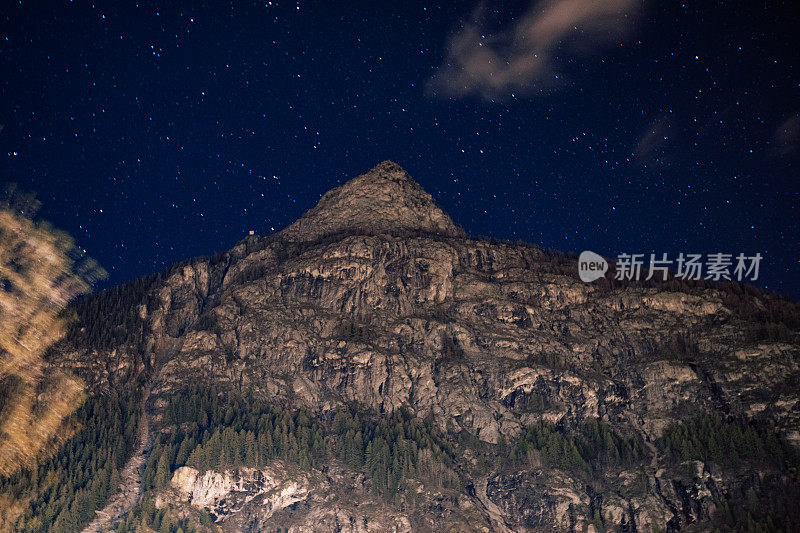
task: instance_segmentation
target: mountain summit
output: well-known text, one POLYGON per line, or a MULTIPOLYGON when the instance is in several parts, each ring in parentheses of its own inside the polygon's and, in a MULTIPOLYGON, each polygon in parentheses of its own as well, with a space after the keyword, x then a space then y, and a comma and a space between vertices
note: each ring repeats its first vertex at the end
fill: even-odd
POLYGON ((753 529, 790 531, 800 520, 797 446, 800 442, 800 309, 793 303, 738 284, 682 281, 628 283, 579 281, 576 258, 530 246, 466 237, 425 191, 394 163, 385 162, 324 195, 301 219, 276 235, 247 237, 228 252, 184 262, 163 273, 102 292, 75 304, 76 323, 47 361, 82 378, 91 396, 74 426, 83 428, 38 475, 0 481, 17 500, 0 507, 0 531, 76 531, 77 525, 96 520, 87 530, 224 532, 288 530, 292 533, 396 531, 660 531, 732 529, 753 521, 753 529))
POLYGON ((343 233, 378 234, 409 233, 429 233, 456 237, 464 235, 464 231, 457 227, 446 213, 437 206, 433 198, 399 165, 390 161, 384 161, 365 173, 326 193, 317 204, 300 219, 281 232, 283 237, 295 241, 313 241, 325 236, 343 233))

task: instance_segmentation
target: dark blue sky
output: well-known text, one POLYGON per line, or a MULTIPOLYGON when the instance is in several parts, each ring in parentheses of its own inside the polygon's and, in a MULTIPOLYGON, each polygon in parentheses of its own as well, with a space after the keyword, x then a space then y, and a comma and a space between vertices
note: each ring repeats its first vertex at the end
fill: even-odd
POLYGON ((458 223, 474 234, 526 241, 566 251, 590 249, 612 257, 619 253, 763 253, 760 285, 800 298, 800 48, 795 35, 800 11, 793 2, 644 2, 608 0, 620 10, 615 16, 581 18, 567 7, 581 4, 562 0, 546 4, 525 2, 435 4, 404 2, 141 3, 127 7, 80 2, 16 3, 4 6, 0 44, 0 181, 15 181, 45 202, 40 214, 68 232, 109 271, 112 284, 157 271, 178 260, 229 248, 251 229, 266 234, 290 224, 331 188, 387 158, 402 164, 458 223), (482 51, 490 50, 505 63, 484 70, 482 51), (510 75, 513 66, 536 53, 537 63, 510 75))

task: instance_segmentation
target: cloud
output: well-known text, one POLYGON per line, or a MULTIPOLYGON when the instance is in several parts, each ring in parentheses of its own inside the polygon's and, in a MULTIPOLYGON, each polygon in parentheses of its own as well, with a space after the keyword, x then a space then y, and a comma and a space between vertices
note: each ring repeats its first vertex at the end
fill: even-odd
POLYGON ((676 133, 674 122, 671 116, 667 115, 658 118, 651 122, 645 130, 641 133, 633 150, 633 153, 639 163, 645 166, 649 164, 668 164, 673 162, 674 155, 669 152, 676 133))
POLYGON ((642 6, 642 0, 541 0, 535 4, 509 28, 492 33, 485 28, 485 5, 479 6, 473 14, 448 41, 446 60, 428 82, 428 91, 436 95, 459 97, 475 94, 487 99, 503 98, 512 94, 530 94, 545 93, 559 86, 562 78, 558 71, 558 63, 567 57, 590 54, 618 41, 632 29, 642 6))
POLYGON ((636 155, 641 158, 645 158, 650 156, 658 149, 667 143, 669 139, 672 126, 672 120, 668 117, 661 117, 652 122, 639 138, 635 151, 636 155))
POLYGON ((772 154, 775 158, 793 157, 800 154, 800 113, 796 113, 783 121, 777 128, 774 135, 772 154))

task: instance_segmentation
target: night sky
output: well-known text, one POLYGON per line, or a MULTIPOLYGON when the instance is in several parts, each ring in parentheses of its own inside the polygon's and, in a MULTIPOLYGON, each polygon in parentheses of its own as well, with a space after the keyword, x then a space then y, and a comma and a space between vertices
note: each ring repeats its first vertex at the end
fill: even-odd
POLYGON ((182 2, 92 4, 79 2, 3 2, 0 39, 0 181, 14 181, 43 200, 40 216, 72 234, 80 247, 107 269, 113 284, 158 271, 179 260, 230 248, 251 229, 262 235, 282 229, 315 204, 321 194, 388 158, 402 165, 470 234, 529 242, 566 251, 592 250, 613 257, 620 253, 763 253, 759 285, 800 299, 800 9, 795 2, 659 2, 572 0, 436 4, 408 2, 182 2))

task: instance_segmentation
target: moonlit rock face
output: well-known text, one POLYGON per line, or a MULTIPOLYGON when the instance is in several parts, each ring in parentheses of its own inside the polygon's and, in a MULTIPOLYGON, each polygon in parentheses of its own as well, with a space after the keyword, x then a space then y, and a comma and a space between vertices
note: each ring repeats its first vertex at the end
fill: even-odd
POLYGON ((377 234, 418 232, 457 237, 465 234, 436 203, 432 197, 398 165, 386 160, 369 171, 326 193, 315 207, 310 210, 300 219, 281 232, 284 238, 294 241, 314 241, 326 236, 342 233, 377 234))
POLYGON ((302 477, 295 480, 279 467, 258 469, 244 468, 238 470, 218 472, 209 470, 202 473, 193 468, 184 466, 177 469, 169 483, 183 495, 194 507, 211 509, 217 517, 224 518, 241 510, 247 504, 259 497, 257 503, 266 509, 262 512, 262 518, 267 519, 275 512, 304 499, 308 494, 307 479, 302 477))
MULTIPOLYGON (((454 236, 459 230, 424 191, 394 163, 384 163, 324 196, 316 207, 279 235, 247 237, 228 252, 179 265, 149 282, 144 291, 132 284, 119 294, 140 320, 110 347, 101 343, 100 332, 128 328, 124 316, 101 317, 105 300, 96 297, 82 314, 87 325, 53 349, 52 363, 74 371, 94 390, 116 387, 141 366, 142 357, 161 367, 153 387, 154 425, 160 422, 169 396, 197 384, 304 411, 324 421, 351 407, 371 418, 406 412, 446 435, 472 436, 452 459, 468 478, 462 488, 439 488, 424 477, 408 482, 416 507, 399 508, 373 492, 371 476, 331 458, 310 469, 282 460, 225 470, 177 469, 168 488, 152 495, 186 517, 201 507, 212 514, 224 531, 272 531, 279 526, 297 533, 324 531, 473 531, 478 524, 494 531, 585 530, 594 520, 593 497, 603 495, 603 516, 644 529, 696 521, 717 509, 712 490, 738 482, 725 472, 684 485, 685 471, 653 444, 672 422, 686 423, 702 412, 724 410, 739 420, 752 419, 795 442, 800 441, 800 414, 796 383, 800 378, 800 344, 795 340, 747 340, 764 326, 748 309, 774 309, 788 317, 800 316, 795 304, 758 293, 731 292, 727 285, 586 283, 576 278, 576 259, 533 246, 454 236), (645 448, 639 460, 596 477, 601 485, 587 486, 583 471, 549 468, 533 453, 508 471, 472 462, 490 445, 516 442, 530 426, 545 423, 571 432, 600 417, 617 434, 634 436, 645 448), (642 472, 659 483, 640 483, 642 472)), ((589 272, 610 276, 611 265, 600 255, 588 251, 581 258, 589 272)), ((783 476, 764 464, 758 475, 783 476)))

